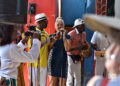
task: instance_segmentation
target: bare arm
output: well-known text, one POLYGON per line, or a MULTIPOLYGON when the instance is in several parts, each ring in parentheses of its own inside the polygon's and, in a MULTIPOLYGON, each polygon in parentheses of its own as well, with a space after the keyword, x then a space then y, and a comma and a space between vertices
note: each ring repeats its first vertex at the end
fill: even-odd
POLYGON ((71 47, 71 43, 70 39, 65 39, 64 42, 65 49, 66 51, 70 51, 71 47))
POLYGON ((63 34, 64 46, 66 51, 70 51, 71 47, 71 40, 70 39, 66 39, 65 34, 66 33, 63 34))
POLYGON ((54 39, 50 39, 49 50, 50 51, 55 43, 57 41, 54 39))
POLYGON ((99 76, 95 76, 89 80, 86 86, 95 86, 96 81, 102 77, 99 76))

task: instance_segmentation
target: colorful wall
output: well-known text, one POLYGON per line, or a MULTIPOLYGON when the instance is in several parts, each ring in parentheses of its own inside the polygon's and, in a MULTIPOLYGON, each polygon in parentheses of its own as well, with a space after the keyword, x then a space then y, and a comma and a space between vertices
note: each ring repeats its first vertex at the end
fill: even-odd
MULTIPOLYGON (((36 14, 43 13, 45 13, 48 18, 48 26, 46 30, 49 34, 54 33, 55 29, 54 28, 54 24, 56 16, 56 0, 51 0, 53 1, 49 0, 28 0, 28 5, 29 7, 29 3, 35 3, 36 5, 36 14)), ((27 19, 27 24, 30 25, 35 24, 35 21, 34 16, 36 15, 32 15, 31 18, 31 24, 30 21, 30 16, 28 12, 27 19)))
MULTIPOLYGON (((27 25, 31 25, 35 24, 35 19, 34 19, 36 14, 43 13, 45 13, 48 19, 48 26, 45 30, 50 34, 54 33, 55 32, 55 28, 53 27, 56 25, 54 25, 56 17, 56 15, 57 11, 56 13, 57 9, 56 0, 28 0, 28 6, 29 8, 29 3, 35 3, 36 5, 35 15, 31 15, 31 17, 29 13, 28 12, 27 19, 27 25), (31 24, 30 22, 31 20, 31 24)), ((47 79, 47 85, 45 86, 48 86, 49 79, 47 79)), ((27 30, 26 26, 25 29, 26 30, 27 30)))
MULTIPOLYGON (((62 0, 62 16, 64 20, 66 25, 69 26, 73 26, 74 22, 74 20, 78 18, 82 18, 85 13, 96 13, 94 12, 95 10, 95 0, 62 0)), ((28 0, 28 6, 30 2, 31 3, 36 3, 36 14, 41 13, 45 13, 47 15, 48 19, 48 26, 46 30, 49 34, 55 33, 53 32, 55 31, 54 26, 55 19, 57 16, 57 4, 56 4, 58 0, 28 0)), ((85 84, 93 74, 93 54, 90 58, 86 59, 84 59, 84 86, 85 86, 85 84)), ((31 16, 31 24, 30 21, 30 16, 28 13, 27 18, 28 18, 27 20, 27 24, 30 25, 35 24, 35 22, 34 15, 31 16)), ((87 40, 90 44, 90 42, 93 32, 91 31, 86 27, 87 36, 87 40)), ((67 29, 69 29, 68 27, 67 29)))

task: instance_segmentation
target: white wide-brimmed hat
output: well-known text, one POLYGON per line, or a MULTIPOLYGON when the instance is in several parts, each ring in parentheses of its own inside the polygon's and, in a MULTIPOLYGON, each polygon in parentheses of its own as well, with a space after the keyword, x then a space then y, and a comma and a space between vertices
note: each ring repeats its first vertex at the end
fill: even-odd
POLYGON ((42 20, 47 19, 46 15, 44 14, 46 13, 39 13, 41 14, 37 14, 35 17, 35 22, 41 21, 42 20))
POLYGON ((116 17, 114 17, 102 16, 98 15, 86 14, 84 17, 85 24, 92 30, 94 31, 98 31, 106 35, 107 34, 109 33, 111 29, 116 29, 120 30, 120 19, 116 17))
POLYGON ((98 31, 106 35, 107 33, 108 35, 110 31, 114 31, 114 29, 119 30, 120 30, 120 0, 115 0, 115 17, 101 16, 100 15, 86 14, 84 17, 85 24, 91 29, 94 31, 98 31))
POLYGON ((79 18, 75 20, 73 28, 75 28, 77 26, 84 24, 84 20, 83 20, 79 18))

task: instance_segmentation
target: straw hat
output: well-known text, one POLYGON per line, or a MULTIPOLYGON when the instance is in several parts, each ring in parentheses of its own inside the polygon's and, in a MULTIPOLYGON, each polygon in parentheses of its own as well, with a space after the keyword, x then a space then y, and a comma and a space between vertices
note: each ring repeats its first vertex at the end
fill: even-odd
POLYGON ((114 33, 116 29, 119 33, 120 29, 120 10, 119 12, 120 6, 120 0, 115 0, 115 17, 101 16, 100 15, 86 14, 84 17, 85 24, 91 29, 94 31, 98 31, 106 35, 110 33, 111 35, 111 31, 114 31, 114 33))
POLYGON ((86 14, 84 17, 85 24, 92 30, 94 31, 98 31, 106 35, 110 32, 111 29, 115 29, 120 30, 120 19, 119 19, 116 17, 112 17, 102 16, 98 15, 86 14))
POLYGON ((37 14, 35 17, 35 22, 41 21, 42 20, 47 19, 46 15, 43 13, 39 13, 41 14, 37 14))

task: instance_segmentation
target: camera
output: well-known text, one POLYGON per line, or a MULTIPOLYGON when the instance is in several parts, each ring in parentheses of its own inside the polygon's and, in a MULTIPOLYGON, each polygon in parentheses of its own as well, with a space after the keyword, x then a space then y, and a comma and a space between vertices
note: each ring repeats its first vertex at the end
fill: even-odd
POLYGON ((27 26, 28 28, 28 30, 32 31, 36 31, 36 26, 32 25, 31 26, 27 26))
POLYGON ((36 32, 36 26, 32 25, 31 26, 27 26, 28 28, 28 32, 27 30, 24 34, 25 36, 29 36, 33 37, 33 32, 36 32))
POLYGON ((30 26, 26 26, 28 27, 28 31, 27 31, 23 34, 26 36, 31 36, 33 39, 33 34, 37 33, 39 36, 39 40, 41 40, 41 33, 38 31, 36 31, 36 26, 32 25, 30 26))
POLYGON ((27 31, 23 34, 26 36, 33 36, 33 33, 29 31, 27 31))

